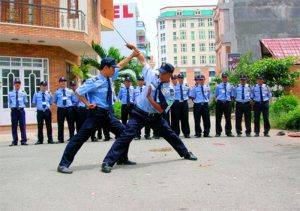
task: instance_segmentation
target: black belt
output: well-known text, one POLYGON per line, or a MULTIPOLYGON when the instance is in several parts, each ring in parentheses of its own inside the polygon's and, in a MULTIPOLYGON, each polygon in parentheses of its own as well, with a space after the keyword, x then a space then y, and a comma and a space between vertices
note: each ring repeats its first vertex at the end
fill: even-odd
POLYGON ((149 113, 144 111, 136 106, 133 108, 139 113, 148 117, 159 117, 163 114, 157 113, 149 113))
POLYGON ((208 105, 208 102, 203 102, 201 103, 193 103, 196 105, 208 105))
MULTIPOLYGON (((95 110, 97 110, 108 114, 109 112, 109 110, 99 107, 95 107, 95 110)), ((89 109, 92 110, 94 109, 89 109)))
POLYGON ((262 104, 268 103, 270 101, 268 100, 266 101, 261 101, 263 102, 259 101, 255 101, 255 103, 262 104))
POLYGON ((46 110, 36 110, 39 112, 46 112, 50 110, 48 109, 44 109, 46 110))
POLYGON ((71 108, 73 107, 58 107, 58 109, 62 109, 66 110, 71 108))
POLYGON ((250 104, 250 101, 244 102, 240 102, 236 101, 237 104, 250 104))
POLYGON ((24 108, 11 108, 12 111, 19 110, 24 110, 24 108))
POLYGON ((226 104, 224 103, 230 103, 232 101, 225 101, 217 100, 217 102, 222 103, 226 104))
POLYGON ((175 100, 175 102, 182 102, 180 103, 185 102, 187 102, 187 100, 182 100, 184 101, 180 100, 175 100))

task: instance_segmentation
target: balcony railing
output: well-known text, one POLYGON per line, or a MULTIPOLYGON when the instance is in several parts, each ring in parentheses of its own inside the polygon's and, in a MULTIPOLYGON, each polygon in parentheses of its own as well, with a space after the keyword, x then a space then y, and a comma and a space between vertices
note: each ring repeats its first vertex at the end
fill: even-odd
POLYGON ((59 29, 79 31, 86 31, 86 15, 80 10, 75 10, 63 8, 47 6, 43 5, 36 4, 32 4, 20 2, 17 3, 13 1, 0 0, 0 22, 4 23, 8 23, 28 25, 57 28, 59 29))

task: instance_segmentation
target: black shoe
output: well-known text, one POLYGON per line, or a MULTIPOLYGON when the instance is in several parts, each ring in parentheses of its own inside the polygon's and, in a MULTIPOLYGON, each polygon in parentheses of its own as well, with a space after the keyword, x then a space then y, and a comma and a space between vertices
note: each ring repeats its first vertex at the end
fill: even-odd
POLYGON ((264 137, 270 137, 270 135, 268 134, 264 134, 264 137))
POLYGON ((65 142, 63 141, 60 141, 56 142, 56 144, 60 144, 65 142))
POLYGON ((184 159, 191 160, 197 160, 197 157, 195 155, 194 156, 192 152, 187 152, 189 153, 185 155, 184 158, 184 159))
POLYGON ((216 134, 215 137, 220 137, 220 134, 216 134))
POLYGON ((227 134, 227 137, 234 137, 234 135, 232 134, 227 134))
POLYGON ((17 146, 17 144, 13 143, 9 145, 10 147, 13 146, 17 146))
POLYGON ((200 138, 201 136, 201 134, 196 134, 195 136, 196 138, 200 138))
POLYGON ((63 166, 58 166, 57 169, 58 172, 66 174, 71 174, 74 172, 72 170, 67 167, 63 166))
POLYGON ((145 136, 146 141, 147 140, 150 140, 153 139, 149 136, 145 136))
POLYGON ((241 134, 237 134, 237 137, 241 137, 242 135, 241 134))
POLYGON ((40 145, 44 143, 39 141, 38 141, 34 144, 36 145, 40 145))
POLYGON ((96 138, 91 138, 91 142, 98 142, 98 139, 96 138))
POLYGON ((28 144, 26 143, 21 143, 22 146, 28 146, 28 144))
POLYGON ((141 138, 141 136, 138 136, 133 139, 135 140, 140 140, 141 138))
POLYGON ((52 141, 54 140, 50 140, 49 142, 48 140, 48 144, 54 144, 56 143, 52 141))
POLYGON ((251 137, 251 134, 246 134, 246 137, 251 137))
POLYGON ((109 137, 105 137, 103 141, 108 141, 112 138, 109 137))
POLYGON ((202 137, 209 138, 213 138, 211 137, 213 136, 205 135, 202 137))
POLYGON ((128 160, 124 161, 119 161, 118 160, 117 165, 135 165, 138 163, 128 160))
POLYGON ((102 166, 101 171, 105 173, 110 173, 112 169, 113 168, 106 163, 102 163, 102 166))
POLYGON ((191 138, 190 135, 184 135, 185 138, 191 138))
POLYGON ((253 136, 255 137, 259 137, 259 134, 257 133, 253 136))

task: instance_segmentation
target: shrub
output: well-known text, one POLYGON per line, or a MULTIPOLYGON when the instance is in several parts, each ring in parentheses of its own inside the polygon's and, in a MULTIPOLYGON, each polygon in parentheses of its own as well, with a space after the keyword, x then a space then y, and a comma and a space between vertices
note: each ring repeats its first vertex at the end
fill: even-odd
POLYGON ((299 130, 300 130, 300 105, 293 110, 289 112, 285 115, 281 116, 278 121, 277 126, 284 129, 299 130))
POLYGON ((117 100, 114 104, 113 106, 115 114, 115 117, 119 119, 121 118, 121 101, 117 100))
POLYGON ((272 105, 271 103, 270 109, 270 113, 275 116, 274 117, 278 118, 278 115, 283 114, 281 113, 285 114, 292 110, 300 104, 300 100, 295 96, 291 95, 287 96, 279 97, 272 105))

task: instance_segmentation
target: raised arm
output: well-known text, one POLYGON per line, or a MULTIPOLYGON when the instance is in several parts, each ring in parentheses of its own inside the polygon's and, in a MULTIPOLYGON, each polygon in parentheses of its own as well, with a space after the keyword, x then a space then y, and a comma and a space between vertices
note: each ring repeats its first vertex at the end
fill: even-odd
MULTIPOLYGON (((119 69, 123 69, 133 58, 138 56, 140 53, 138 49, 134 46, 135 47, 134 49, 133 47, 129 49, 132 49, 133 51, 130 56, 129 56, 121 61, 117 64, 119 67, 119 69)), ((128 46, 132 46, 134 45, 128 44, 127 43, 127 47, 129 48, 128 46)))

